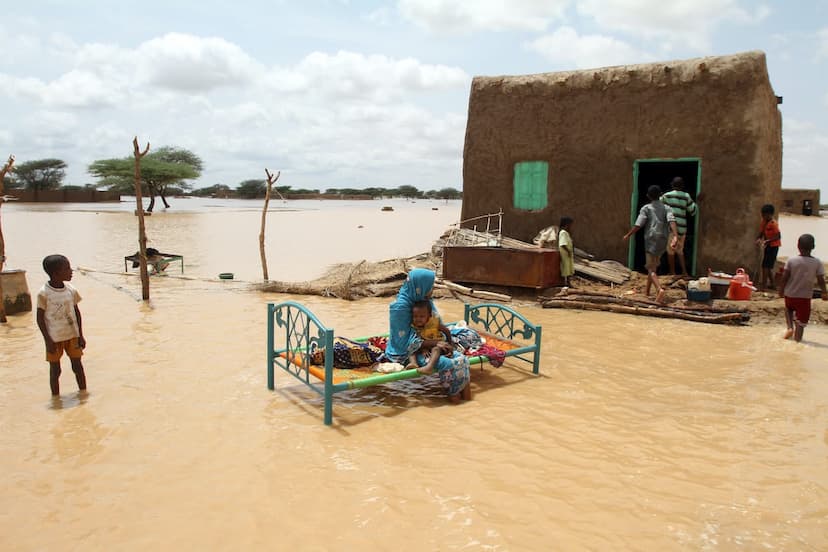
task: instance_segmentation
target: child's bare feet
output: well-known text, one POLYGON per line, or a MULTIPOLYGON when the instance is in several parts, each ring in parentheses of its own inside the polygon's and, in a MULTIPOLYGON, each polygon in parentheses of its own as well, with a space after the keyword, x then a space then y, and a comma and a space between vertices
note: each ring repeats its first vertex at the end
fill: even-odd
POLYGON ((794 330, 792 329, 787 329, 783 337, 785 340, 789 339, 793 336, 794 332, 794 330))
POLYGON ((665 290, 661 289, 662 290, 659 290, 656 296, 656 302, 662 304, 666 303, 665 302, 665 297, 666 293, 665 290))

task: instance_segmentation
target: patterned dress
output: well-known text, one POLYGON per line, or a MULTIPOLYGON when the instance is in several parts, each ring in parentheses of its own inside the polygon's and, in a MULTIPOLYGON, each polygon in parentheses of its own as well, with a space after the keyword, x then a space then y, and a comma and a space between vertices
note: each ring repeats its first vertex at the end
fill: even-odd
MULTIPOLYGON (((389 320, 390 332, 385 355, 393 362, 405 363, 411 355, 420 349, 423 341, 412 327, 411 308, 416 301, 430 300, 428 296, 434 286, 435 272, 425 269, 412 269, 395 300, 389 307, 389 320)), ((440 356, 435 369, 439 376, 442 385, 448 395, 454 395, 462 391, 470 380, 468 358, 456 351, 450 356, 440 356)), ((423 366, 426 362, 424 355, 417 354, 418 365, 423 366)), ((432 316, 439 316, 432 302, 432 316)))

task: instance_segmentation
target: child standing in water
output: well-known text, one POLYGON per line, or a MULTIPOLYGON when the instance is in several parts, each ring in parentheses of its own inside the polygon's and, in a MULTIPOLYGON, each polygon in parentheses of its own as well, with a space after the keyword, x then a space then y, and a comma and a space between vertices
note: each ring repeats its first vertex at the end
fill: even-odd
POLYGON ((787 330, 784 336, 785 340, 793 337, 796 342, 801 341, 805 327, 809 320, 815 280, 820 288, 822 301, 828 301, 828 292, 826 288, 824 267, 821 261, 810 255, 815 246, 814 235, 804 234, 798 238, 799 255, 791 257, 786 262, 779 286, 779 296, 784 298, 787 330))
POLYGON ((558 245, 560 256, 560 273, 566 287, 570 285, 569 279, 574 273, 574 245, 570 234, 574 221, 571 217, 564 216, 560 220, 558 238, 558 245))
POLYGON ((50 255, 43 259, 43 268, 50 278, 37 294, 37 323, 45 342, 46 358, 50 366, 50 385, 53 398, 59 396, 59 377, 61 373, 60 361, 64 350, 70 359, 80 392, 86 392, 86 380, 81 358, 86 344, 82 329, 82 318, 77 304, 81 299, 80 294, 68 281, 72 279, 73 272, 68 259, 62 255, 50 255))

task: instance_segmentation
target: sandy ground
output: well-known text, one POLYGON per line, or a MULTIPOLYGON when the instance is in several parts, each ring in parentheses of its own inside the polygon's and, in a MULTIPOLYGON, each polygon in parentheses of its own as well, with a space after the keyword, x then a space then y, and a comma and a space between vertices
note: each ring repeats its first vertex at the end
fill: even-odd
MULTIPOLYGON (((784 324, 784 301, 775 293, 758 291, 753 293, 750 301, 713 300, 709 305, 720 307, 746 308, 751 313, 750 324, 784 324)), ((620 285, 611 285, 577 276, 571 279, 573 290, 583 290, 595 292, 611 293, 620 297, 645 300, 649 299, 645 294, 646 278, 644 274, 634 273, 629 281, 620 285)), ((555 296, 561 292, 561 288, 549 288, 538 294, 534 290, 476 285, 474 289, 478 289, 511 295, 515 304, 522 305, 537 304, 538 300, 555 296)), ((666 305, 691 306, 700 304, 686 300, 686 280, 672 276, 661 276, 660 281, 667 290, 666 305)), ((812 302, 811 323, 828 324, 828 302, 816 298, 812 302)), ((451 292, 442 292, 443 296, 452 296, 451 292)), ((464 296, 454 294, 458 299, 464 296)))

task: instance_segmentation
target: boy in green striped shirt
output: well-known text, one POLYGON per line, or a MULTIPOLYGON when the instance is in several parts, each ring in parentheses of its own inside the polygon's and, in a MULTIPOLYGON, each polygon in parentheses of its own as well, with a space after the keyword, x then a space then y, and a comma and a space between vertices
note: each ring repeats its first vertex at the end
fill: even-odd
POLYGON ((675 218, 678 232, 678 239, 674 244, 668 244, 667 250, 669 270, 671 274, 676 274, 675 267, 675 256, 678 256, 683 277, 688 275, 685 262, 684 251, 685 240, 687 231, 687 217, 695 214, 697 209, 696 204, 688 193, 684 189, 684 182, 682 177, 675 177, 671 182, 672 190, 662 195, 660 199, 666 206, 670 208, 675 218))

